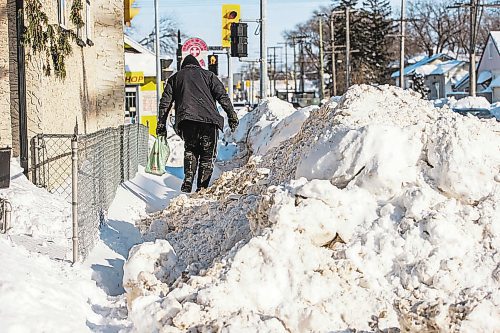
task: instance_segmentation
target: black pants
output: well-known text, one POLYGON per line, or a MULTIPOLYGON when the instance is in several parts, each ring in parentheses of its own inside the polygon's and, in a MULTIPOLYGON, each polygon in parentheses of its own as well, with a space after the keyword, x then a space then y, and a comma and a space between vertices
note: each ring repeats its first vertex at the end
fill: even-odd
POLYGON ((218 135, 218 130, 217 125, 187 120, 183 120, 179 125, 180 130, 184 143, 185 152, 184 155, 184 175, 185 173, 184 183, 193 184, 194 179, 196 172, 198 172, 197 183, 197 190, 208 187, 213 171, 217 145, 218 135))

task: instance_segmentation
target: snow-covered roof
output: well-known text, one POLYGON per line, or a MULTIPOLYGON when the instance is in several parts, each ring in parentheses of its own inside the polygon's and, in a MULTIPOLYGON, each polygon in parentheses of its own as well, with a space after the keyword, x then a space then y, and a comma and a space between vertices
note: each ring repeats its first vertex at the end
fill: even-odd
MULTIPOLYGON (((412 65, 406 66, 404 69, 404 76, 407 76, 415 74, 417 69, 421 67, 422 66, 430 64, 434 61, 440 59, 444 61, 452 60, 453 59, 449 56, 445 54, 440 53, 434 55, 430 57, 426 57, 423 59, 412 65)), ((396 71, 390 76, 393 78, 397 78, 400 76, 400 72, 396 71)))
POLYGON ((156 76, 156 58, 155 54, 129 37, 125 35, 124 38, 124 43, 134 52, 125 52, 125 72, 143 72, 145 77, 149 77, 156 76))
POLYGON ((443 75, 455 68, 461 65, 465 64, 465 62, 464 61, 456 60, 450 60, 441 63, 435 64, 429 64, 423 65, 419 67, 415 70, 415 73, 425 75, 423 76, 432 75, 443 75))
POLYGON ((467 72, 459 81, 455 83, 455 88, 457 89, 463 85, 467 84, 469 81, 469 73, 467 72))
MULTIPOLYGON (((128 36, 126 35, 124 35, 124 44, 134 51, 136 52, 134 53, 149 54, 155 56, 155 54, 151 51, 134 40, 128 36)), ((131 52, 127 52, 125 53, 129 53, 131 52)))
POLYGON ((477 83, 480 84, 481 84, 490 79, 491 79, 492 75, 492 73, 491 72, 486 70, 487 71, 484 71, 480 72, 477 79, 477 83))

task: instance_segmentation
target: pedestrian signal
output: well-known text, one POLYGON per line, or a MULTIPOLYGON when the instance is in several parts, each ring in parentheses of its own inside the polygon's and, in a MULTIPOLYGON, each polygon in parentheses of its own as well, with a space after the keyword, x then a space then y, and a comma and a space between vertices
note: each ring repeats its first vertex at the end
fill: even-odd
POLYGON ((212 72, 216 75, 218 75, 218 55, 209 55, 208 58, 208 70, 212 72))
POLYGON ((239 4, 224 4, 222 7, 222 46, 226 48, 231 47, 231 23, 237 23, 241 19, 240 6, 239 4))

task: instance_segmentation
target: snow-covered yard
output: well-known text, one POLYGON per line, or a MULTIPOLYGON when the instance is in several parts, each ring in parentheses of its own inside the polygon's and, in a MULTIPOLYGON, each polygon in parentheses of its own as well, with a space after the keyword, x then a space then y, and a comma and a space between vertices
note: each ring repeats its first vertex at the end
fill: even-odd
POLYGON ((0 191, 13 205, 13 230, 0 237, 0 332, 334 332, 379 331, 500 332, 500 123, 463 116, 451 111, 448 105, 438 109, 412 92, 393 87, 354 86, 339 100, 331 100, 322 107, 296 110, 281 100, 270 99, 251 112, 243 114, 236 134, 226 132, 218 148, 226 170, 232 159, 249 159, 247 164, 218 175, 211 188, 192 195, 179 194, 182 171, 182 144, 177 137, 171 137, 172 154, 166 174, 162 177, 145 174, 141 168, 137 176, 120 187, 101 230, 101 240, 85 262, 73 266, 67 261, 23 249, 68 248, 71 235, 70 207, 54 196, 32 185, 13 163, 12 188, 0 191), (33 248, 25 246, 27 238, 38 244, 33 248))

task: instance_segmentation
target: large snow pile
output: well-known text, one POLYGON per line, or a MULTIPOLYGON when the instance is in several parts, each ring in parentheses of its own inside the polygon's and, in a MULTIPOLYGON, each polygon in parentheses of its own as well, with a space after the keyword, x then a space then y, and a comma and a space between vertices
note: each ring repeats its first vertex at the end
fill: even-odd
POLYGON ((154 289, 148 285, 140 287, 140 273, 126 274, 130 282, 143 290, 131 305, 131 317, 141 321, 147 331, 163 330, 174 332, 195 327, 198 331, 255 332, 310 332, 345 330, 378 330, 398 328, 404 331, 491 332, 500 330, 500 127, 497 122, 459 116, 447 107, 437 109, 413 92, 391 87, 354 86, 344 96, 337 107, 329 103, 307 119, 298 134, 259 160, 254 158, 245 167, 225 174, 206 192, 191 197, 181 196, 162 213, 148 221, 151 239, 166 237, 175 252, 167 249, 169 267, 179 277, 172 283, 172 274, 163 274, 162 259, 153 258, 154 289), (162 290, 151 295, 150 290, 162 290))
POLYGON ((235 133, 231 135, 226 135, 226 140, 238 143, 244 143, 252 155, 264 155, 268 150, 277 146, 283 141, 288 139, 296 134, 304 121, 308 118, 311 111, 317 109, 317 107, 308 107, 303 109, 297 110, 289 103, 279 99, 276 96, 265 101, 252 111, 247 113, 241 118, 240 123, 235 133))

